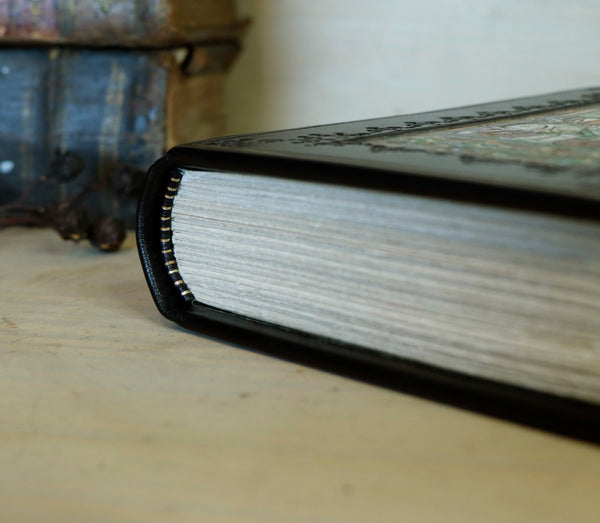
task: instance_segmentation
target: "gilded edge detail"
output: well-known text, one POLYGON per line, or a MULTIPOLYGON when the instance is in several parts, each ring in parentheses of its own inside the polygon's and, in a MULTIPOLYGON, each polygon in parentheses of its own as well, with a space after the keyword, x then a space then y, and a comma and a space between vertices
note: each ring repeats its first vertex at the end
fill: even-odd
POLYGON ((160 215, 160 233, 161 253, 164 265, 168 275, 171 279, 173 284, 181 296, 188 302, 193 302, 194 298, 193 294, 183 280, 180 274, 175 257, 172 239, 172 214, 173 202, 178 190, 183 174, 181 170, 175 170, 171 174, 163 200, 160 215))

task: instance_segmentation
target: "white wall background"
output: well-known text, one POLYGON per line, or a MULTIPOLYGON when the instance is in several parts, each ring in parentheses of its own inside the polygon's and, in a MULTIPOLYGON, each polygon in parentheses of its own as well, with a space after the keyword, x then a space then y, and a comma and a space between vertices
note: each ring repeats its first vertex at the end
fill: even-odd
POLYGON ((237 133, 308 125, 430 110, 571 88, 600 85, 600 0, 238 0, 239 13, 252 17, 253 23, 246 36, 244 50, 229 77, 226 99, 230 133, 237 133))

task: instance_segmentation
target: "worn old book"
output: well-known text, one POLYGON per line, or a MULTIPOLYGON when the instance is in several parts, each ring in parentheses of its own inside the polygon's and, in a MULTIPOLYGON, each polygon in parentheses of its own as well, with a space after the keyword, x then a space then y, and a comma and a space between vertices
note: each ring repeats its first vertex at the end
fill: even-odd
POLYGON ((84 45, 148 47, 165 47, 219 41, 235 38, 241 27, 236 18, 234 0, 76 0, 5 0, 0 3, 0 39, 5 42, 15 43, 55 45, 84 45))
MULTIPOLYGON (((30 192, 48 172, 57 155, 75 154, 83 160, 83 171, 77 180, 65 186, 47 184, 37 195, 28 198, 28 205, 40 207, 66 201, 87 186, 108 186, 115 172, 125 167, 146 170, 148 165, 173 145, 200 137, 209 138, 225 133, 223 98, 226 72, 235 51, 230 43, 205 47, 165 49, 101 49, 60 47, 44 48, 0 48, 0 87, 4 101, 0 112, 0 205, 14 202, 30 192)), ((134 224, 137 198, 116 198, 95 190, 95 198, 105 198, 104 209, 134 224)), ((99 206, 88 201, 87 208, 99 206)))
POLYGON ((112 186, 126 186, 129 194, 134 184, 114 182, 116 173, 144 172, 150 163, 174 144, 224 134, 223 93, 225 73, 238 51, 241 24, 237 22, 234 0, 189 0, 13 0, 0 3, 0 86, 3 98, 0 117, 0 226, 13 223, 42 225, 55 221, 56 208, 80 206, 93 215, 109 214, 134 225, 137 194, 115 195, 112 186), (65 159, 74 159, 82 174, 68 183, 44 183, 65 159))
POLYGON ((540 427, 598 440, 600 431, 600 89, 588 89, 443 111, 210 140, 176 147, 150 168, 138 213, 138 245, 142 263, 155 303, 164 316, 186 327, 244 345, 315 362, 335 371, 347 365, 354 372, 369 368, 369 376, 384 376, 388 384, 540 427))

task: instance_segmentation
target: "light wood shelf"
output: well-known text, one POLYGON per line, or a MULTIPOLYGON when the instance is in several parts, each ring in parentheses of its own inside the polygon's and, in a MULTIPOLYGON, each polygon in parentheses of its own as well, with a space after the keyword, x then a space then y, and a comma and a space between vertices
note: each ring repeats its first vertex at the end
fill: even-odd
POLYGON ((52 231, 9 229, 0 231, 1 288, 0 302, 0 521, 278 522, 455 521, 597 521, 600 505, 600 449, 595 446, 540 432, 293 364, 190 333, 159 317, 145 285, 132 238, 118 254, 101 254, 86 246, 62 242, 52 231))

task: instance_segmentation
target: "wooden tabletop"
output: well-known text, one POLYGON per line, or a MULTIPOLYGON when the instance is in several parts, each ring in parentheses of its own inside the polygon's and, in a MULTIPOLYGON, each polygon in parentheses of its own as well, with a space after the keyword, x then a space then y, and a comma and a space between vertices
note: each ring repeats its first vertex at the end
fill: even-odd
POLYGON ((548 434, 286 362, 190 333, 159 317, 146 287, 132 237, 119 254, 100 254, 87 245, 62 242, 52 231, 8 229, 0 232, 0 521, 113 522, 213 522, 528 521, 598 521, 600 510, 600 447, 548 434))

